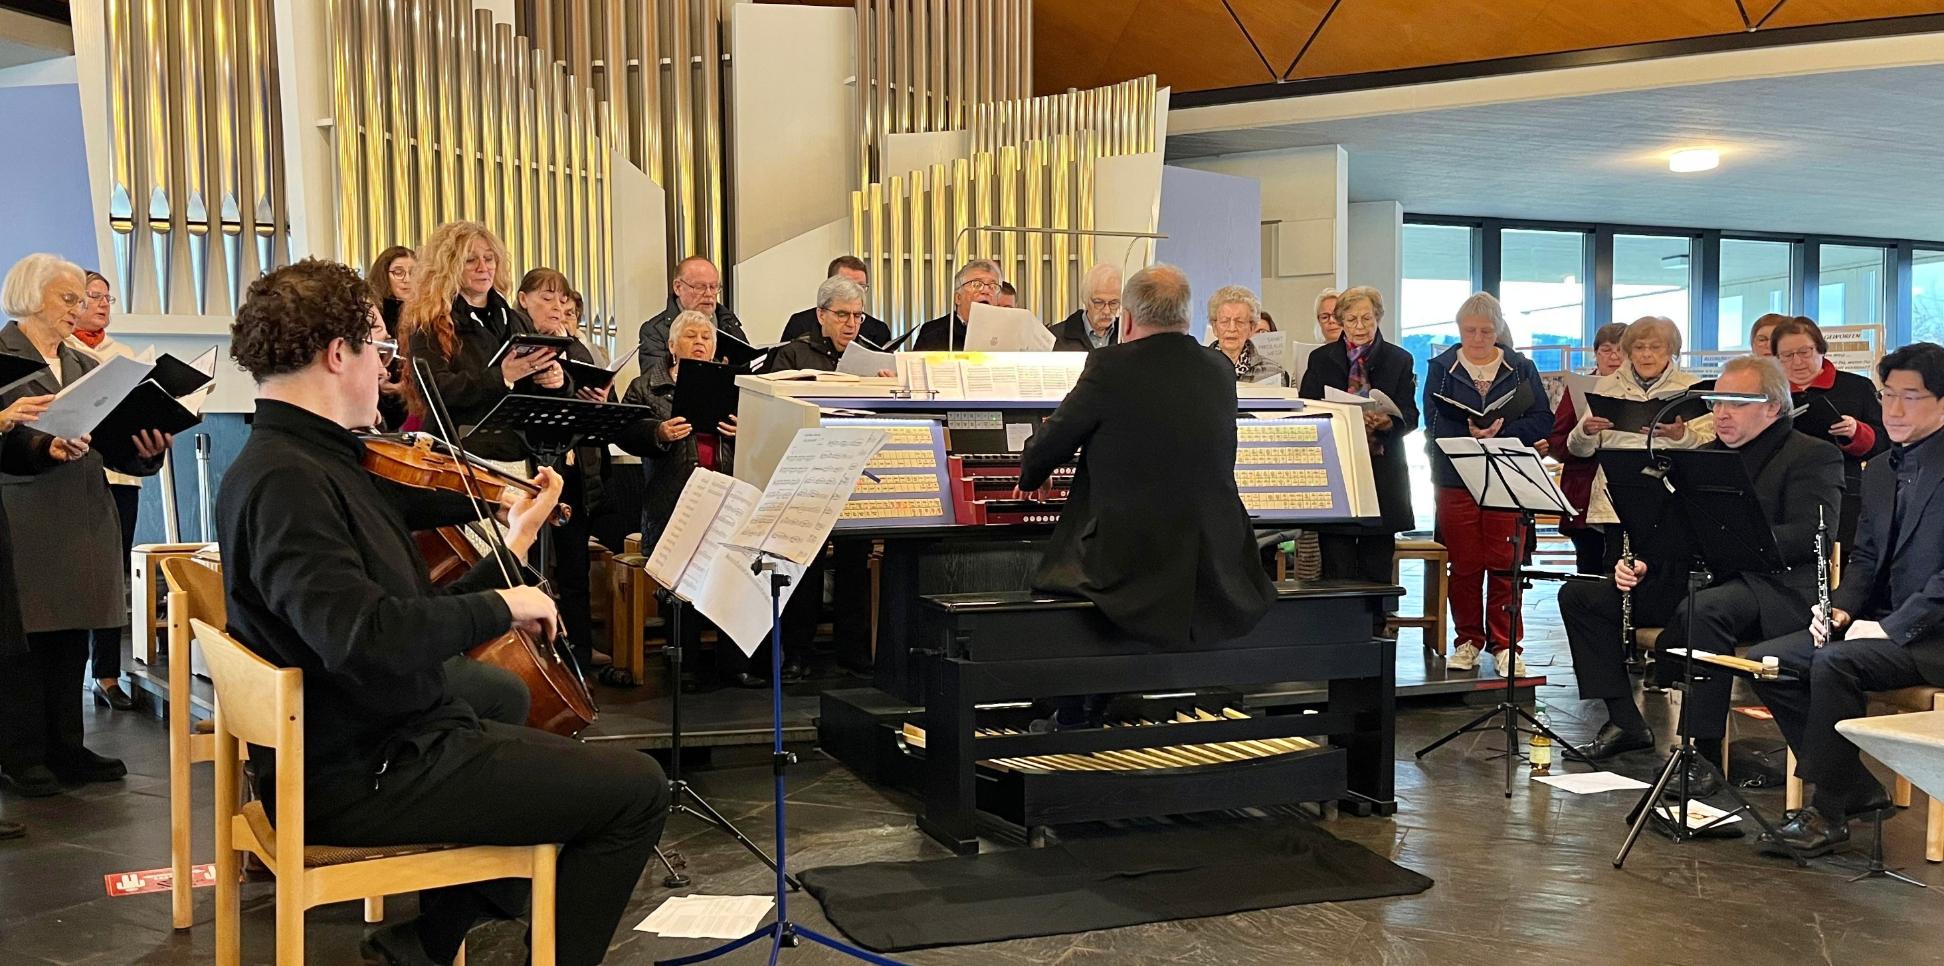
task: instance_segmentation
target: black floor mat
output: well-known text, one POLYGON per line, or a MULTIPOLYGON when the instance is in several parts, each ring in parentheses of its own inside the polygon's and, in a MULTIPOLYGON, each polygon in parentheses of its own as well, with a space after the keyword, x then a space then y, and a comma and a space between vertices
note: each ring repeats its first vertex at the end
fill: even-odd
POLYGON ((1432 880, 1302 821, 1278 819, 1195 828, 1142 828, 1045 847, 946 859, 819 867, 800 873, 806 889, 819 900, 830 920, 855 942, 875 951, 888 952, 1063 934, 1301 904, 1415 894, 1432 886, 1432 880))

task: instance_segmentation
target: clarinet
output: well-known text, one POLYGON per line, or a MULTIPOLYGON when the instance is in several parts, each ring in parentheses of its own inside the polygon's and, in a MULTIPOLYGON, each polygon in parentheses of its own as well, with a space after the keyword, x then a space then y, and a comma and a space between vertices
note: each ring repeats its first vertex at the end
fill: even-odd
POLYGON ((1828 556, 1828 533, 1824 509, 1819 506, 1818 525, 1816 532, 1817 602, 1829 631, 1828 640, 1833 639, 1834 630, 1829 579, 1830 575, 1830 564, 1828 556))
MULTIPOLYGON (((1621 641, 1623 652, 1627 657, 1629 663, 1637 662, 1632 611, 1632 590, 1622 591, 1622 602, 1621 641)), ((1622 552, 1621 561, 1630 572, 1636 560, 1631 549, 1630 535, 1623 530, 1622 535, 1622 552)))

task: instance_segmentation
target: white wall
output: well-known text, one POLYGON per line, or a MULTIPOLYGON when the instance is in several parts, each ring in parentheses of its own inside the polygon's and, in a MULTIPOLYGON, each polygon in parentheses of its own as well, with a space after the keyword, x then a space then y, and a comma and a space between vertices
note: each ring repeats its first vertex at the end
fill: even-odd
POLYGON ((731 308, 735 310, 754 345, 778 340, 789 315, 815 304, 816 289, 823 280, 830 260, 849 251, 851 244, 850 218, 846 216, 811 230, 737 263, 731 308))
MULTIPOLYGON (((1398 309, 1402 283, 1402 203, 1394 201, 1374 201, 1348 204, 1348 259, 1347 286, 1375 286, 1384 297, 1387 311, 1394 316, 1398 309)), ((1387 328, 1386 332, 1395 332, 1395 328, 1387 328)))
POLYGON ((738 3, 729 8, 729 52, 735 66, 729 86, 736 250, 746 258, 848 214, 858 148, 853 140, 855 95, 847 81, 853 73, 855 18, 851 9, 772 4, 738 3))
POLYGON ((1303 318, 1319 290, 1343 287, 1348 269, 1348 161, 1341 146, 1326 146, 1236 154, 1184 162, 1181 166, 1256 180, 1261 185, 1262 251, 1262 277, 1260 291, 1264 304, 1280 317, 1303 318))

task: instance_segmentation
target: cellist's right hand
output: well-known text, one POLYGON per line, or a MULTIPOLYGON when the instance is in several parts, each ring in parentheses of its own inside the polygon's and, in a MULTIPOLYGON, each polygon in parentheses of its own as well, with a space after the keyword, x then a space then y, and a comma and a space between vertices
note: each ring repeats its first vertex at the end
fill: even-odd
POLYGON ((496 590, 506 603, 512 616, 514 628, 537 636, 540 640, 550 643, 556 639, 560 622, 556 601, 543 590, 530 585, 496 590))

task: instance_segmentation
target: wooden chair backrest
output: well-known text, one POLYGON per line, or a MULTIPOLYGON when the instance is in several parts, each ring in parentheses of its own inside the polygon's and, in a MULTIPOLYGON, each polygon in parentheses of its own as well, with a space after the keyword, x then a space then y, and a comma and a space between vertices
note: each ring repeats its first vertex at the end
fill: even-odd
POLYGON ((279 668, 262 659, 226 633, 200 618, 191 618, 194 640, 202 648, 217 695, 217 733, 232 735, 248 744, 275 749, 279 754, 278 772, 280 779, 290 764, 301 762, 302 710, 301 670, 279 668))
POLYGON ((172 606, 179 601, 186 607, 171 607, 171 624, 182 619, 182 626, 186 628, 188 618, 199 619, 218 627, 226 626, 226 604, 220 569, 201 563, 190 557, 171 557, 161 561, 161 567, 170 592, 172 606))

